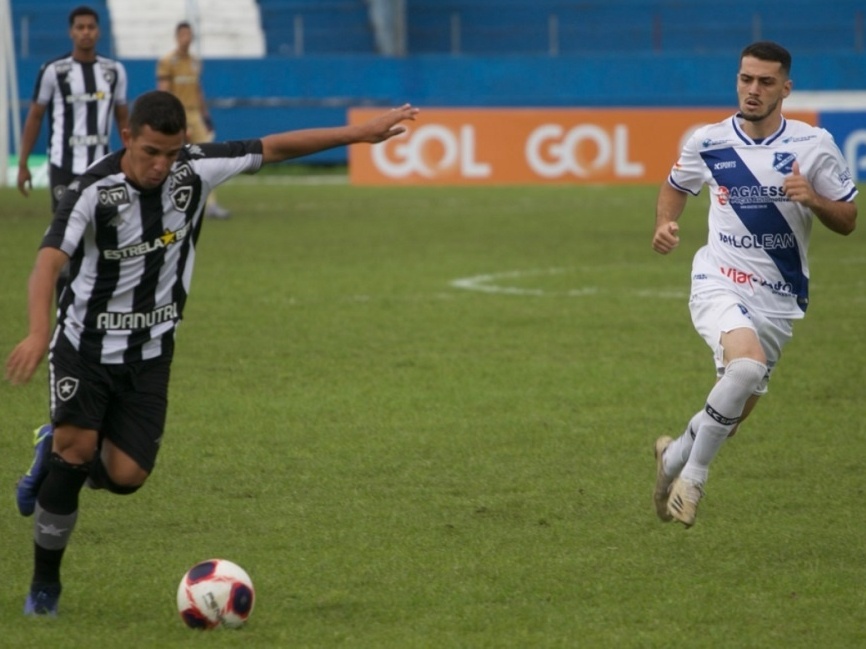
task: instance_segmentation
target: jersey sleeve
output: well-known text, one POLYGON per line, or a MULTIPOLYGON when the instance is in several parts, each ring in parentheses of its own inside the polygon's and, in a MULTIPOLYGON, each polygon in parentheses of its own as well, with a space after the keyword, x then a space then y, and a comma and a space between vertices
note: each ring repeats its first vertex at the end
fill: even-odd
POLYGON ((173 77, 173 74, 170 56, 164 56, 157 61, 156 74, 157 81, 166 80, 170 81, 173 77))
POLYGON ((820 195, 835 201, 850 201, 857 195, 858 191, 848 164, 835 142, 831 134, 824 129, 820 129, 823 131, 819 145, 819 155, 810 179, 816 192, 820 195))
POLYGON ((206 143, 195 145, 190 145, 189 149, 192 159, 199 158, 196 164, 203 179, 213 188, 235 176, 244 173, 254 173, 261 168, 263 161, 263 147, 260 139, 233 141, 217 143, 206 143))
POLYGON ((117 64, 117 80, 114 92, 114 96, 115 104, 122 106, 128 103, 127 95, 128 91, 128 78, 125 67, 123 64, 118 61, 117 64))
POLYGON ((672 169, 668 178, 669 184, 679 190, 696 196, 700 193, 702 186, 707 182, 707 167, 699 152, 697 144, 700 132, 698 131, 687 140, 682 149, 679 157, 672 169))
POLYGON ((42 66, 38 75, 32 101, 41 105, 47 105, 51 101, 57 82, 55 66, 46 64, 42 66))
POLYGON ((60 249, 71 258, 79 246, 90 221, 89 215, 93 210, 93 206, 88 204, 90 199, 71 185, 64 193, 49 227, 44 236, 40 248, 49 247, 60 249))

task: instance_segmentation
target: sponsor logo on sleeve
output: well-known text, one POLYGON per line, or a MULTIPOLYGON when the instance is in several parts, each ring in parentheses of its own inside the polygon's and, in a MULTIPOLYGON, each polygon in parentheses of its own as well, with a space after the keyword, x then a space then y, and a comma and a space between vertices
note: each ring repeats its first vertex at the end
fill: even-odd
POLYGON ((97 195, 99 205, 106 207, 116 206, 124 204, 128 204, 131 202, 126 185, 122 184, 98 188, 97 195))
POLYGON ((177 165, 169 176, 169 185, 168 183, 169 192, 172 192, 176 188, 189 182, 194 178, 195 174, 190 164, 185 162, 177 165))

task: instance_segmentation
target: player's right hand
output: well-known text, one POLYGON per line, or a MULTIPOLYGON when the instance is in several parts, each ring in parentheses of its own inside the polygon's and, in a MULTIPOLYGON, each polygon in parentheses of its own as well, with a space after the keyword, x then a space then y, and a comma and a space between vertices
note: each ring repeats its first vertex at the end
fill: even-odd
POLYGON ((392 109, 386 113, 372 119, 360 126, 362 134, 358 141, 375 144, 405 132, 407 128, 400 123, 407 120, 414 121, 420 110, 407 103, 397 108, 392 109))
POLYGON ((19 167, 18 172, 17 185, 18 189, 25 197, 29 197, 29 190, 32 189, 32 177, 29 168, 25 167, 19 167))
POLYGON ((679 240, 678 231, 679 227, 676 222, 667 222, 657 228, 652 241, 652 246, 655 251, 661 254, 667 254, 679 245, 679 240))
POLYGON ((47 352, 48 346, 48 340, 41 336, 29 335, 18 344, 10 354, 6 364, 5 378, 14 385, 18 385, 26 383, 30 380, 47 352))

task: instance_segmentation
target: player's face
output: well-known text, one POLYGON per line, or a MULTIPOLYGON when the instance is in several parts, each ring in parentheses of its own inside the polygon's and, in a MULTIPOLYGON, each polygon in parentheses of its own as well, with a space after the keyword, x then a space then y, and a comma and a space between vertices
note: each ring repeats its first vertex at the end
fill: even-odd
POLYGON ((781 113, 782 100, 790 94, 792 84, 778 62, 765 61, 751 57, 743 57, 737 79, 737 89, 739 104, 739 109, 745 120, 755 122, 761 121, 767 118, 781 113))
POLYGON ((186 51, 190 46, 192 42, 193 38, 191 28, 183 27, 178 29, 176 33, 176 41, 178 46, 180 50, 186 51))
POLYGON ((161 133, 144 124, 138 134, 133 135, 129 129, 125 129, 121 134, 126 151, 121 161, 121 168, 129 180, 142 189, 154 189, 165 181, 184 144, 185 136, 183 132, 172 135, 161 133))
POLYGON ((95 49, 99 36, 99 28, 98 24, 93 16, 76 16, 70 30, 70 36, 75 50, 91 51, 95 49))

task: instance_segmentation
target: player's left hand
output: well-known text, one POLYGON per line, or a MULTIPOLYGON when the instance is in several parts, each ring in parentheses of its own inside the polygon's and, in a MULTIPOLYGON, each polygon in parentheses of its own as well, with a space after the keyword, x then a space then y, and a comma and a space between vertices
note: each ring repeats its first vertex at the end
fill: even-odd
POLYGON ((407 103, 370 120, 360 126, 361 132, 358 142, 378 143, 405 132, 407 127, 400 125, 403 121, 410 120, 414 121, 420 110, 407 103))
POLYGON ((795 161, 792 168, 792 173, 784 179, 783 186, 787 197, 791 200, 810 208, 815 204, 817 199, 813 188, 811 184, 805 176, 801 175, 800 170, 799 163, 795 161))

